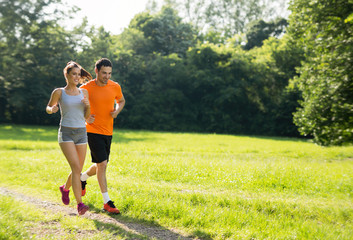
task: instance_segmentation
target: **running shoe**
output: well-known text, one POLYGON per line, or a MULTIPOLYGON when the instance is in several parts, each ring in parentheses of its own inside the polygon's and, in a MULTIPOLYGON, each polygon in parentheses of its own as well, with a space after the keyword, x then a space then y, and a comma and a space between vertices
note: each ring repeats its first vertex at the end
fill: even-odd
POLYGON ((85 213, 89 208, 89 207, 81 202, 81 204, 80 202, 77 206, 78 214, 81 215, 85 214, 85 213))
POLYGON ((120 212, 115 206, 113 201, 109 200, 105 205, 104 203, 104 207, 103 210, 107 212, 112 213, 119 214, 120 212))
POLYGON ((69 194, 70 190, 68 190, 64 189, 64 186, 66 185, 62 185, 61 187, 60 185, 60 189, 62 196, 62 202, 66 205, 68 205, 70 202, 69 194))
POLYGON ((81 195, 84 196, 85 196, 86 192, 86 186, 87 182, 85 181, 81 181, 82 192, 81 195))

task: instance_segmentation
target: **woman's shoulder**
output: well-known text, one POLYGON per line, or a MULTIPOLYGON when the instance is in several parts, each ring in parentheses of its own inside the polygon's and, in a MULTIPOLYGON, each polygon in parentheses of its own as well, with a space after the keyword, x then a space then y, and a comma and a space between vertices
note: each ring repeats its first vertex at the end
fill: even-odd
POLYGON ((62 88, 57 88, 55 89, 54 89, 51 95, 54 100, 55 98, 58 102, 61 98, 62 94, 62 88))
POLYGON ((62 93, 63 88, 55 88, 52 93, 54 96, 54 94, 57 95, 61 95, 62 93))

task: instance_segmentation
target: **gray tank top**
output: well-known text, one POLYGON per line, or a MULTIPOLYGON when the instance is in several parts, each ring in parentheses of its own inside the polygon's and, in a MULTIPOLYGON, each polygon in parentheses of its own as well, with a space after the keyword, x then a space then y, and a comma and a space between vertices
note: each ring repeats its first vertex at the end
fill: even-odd
POLYGON ((60 125, 66 127, 76 128, 80 128, 85 127, 84 109, 84 105, 81 101, 84 97, 83 93, 82 92, 79 88, 80 94, 73 96, 66 94, 65 89, 61 88, 62 92, 61 97, 59 101, 60 110, 61 112, 61 116, 60 125))

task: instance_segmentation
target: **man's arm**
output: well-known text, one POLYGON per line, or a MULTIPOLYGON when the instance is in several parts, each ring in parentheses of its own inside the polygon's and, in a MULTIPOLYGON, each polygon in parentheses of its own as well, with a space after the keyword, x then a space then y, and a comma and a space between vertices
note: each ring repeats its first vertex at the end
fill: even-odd
POLYGON ((116 118, 120 112, 121 112, 125 105, 125 100, 123 96, 121 99, 120 98, 116 104, 115 109, 115 110, 111 112, 111 116, 114 118, 116 118))

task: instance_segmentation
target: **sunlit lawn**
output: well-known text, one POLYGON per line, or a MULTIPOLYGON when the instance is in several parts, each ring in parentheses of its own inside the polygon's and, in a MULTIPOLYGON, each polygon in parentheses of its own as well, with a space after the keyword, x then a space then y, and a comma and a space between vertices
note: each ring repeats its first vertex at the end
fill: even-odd
MULTIPOLYGON (((195 237, 208 239, 353 239, 353 146, 337 147, 320 147, 306 140, 206 134, 167 133, 159 132, 116 130, 113 139, 111 158, 108 169, 109 194, 122 213, 119 217, 127 221, 137 221, 147 224, 153 224, 175 229, 195 237)), ((26 194, 36 193, 40 197, 51 201, 60 202, 59 185, 63 184, 69 172, 69 166, 63 156, 57 143, 57 127, 44 127, 0 125, 0 186, 18 190, 26 194)), ((99 211, 102 207, 102 199, 95 176, 88 180, 87 191, 84 202, 90 205, 92 211, 99 211)), ((85 169, 91 164, 88 151, 85 169)), ((75 204, 74 198, 70 205, 75 204)))

